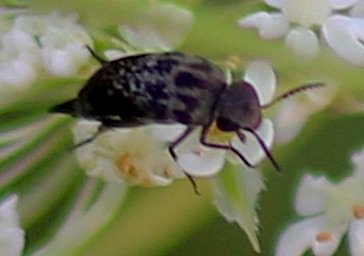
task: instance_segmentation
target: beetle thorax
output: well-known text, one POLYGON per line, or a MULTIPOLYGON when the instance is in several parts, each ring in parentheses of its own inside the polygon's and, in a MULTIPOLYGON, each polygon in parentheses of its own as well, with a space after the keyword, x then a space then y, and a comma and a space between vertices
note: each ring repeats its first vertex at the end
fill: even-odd
POLYGON ((216 113, 216 120, 217 126, 220 130, 225 131, 235 131, 246 128, 252 129, 256 129, 259 125, 261 121, 261 108, 259 103, 258 96, 255 90, 249 83, 242 81, 237 81, 230 86, 225 89, 220 98, 217 106, 216 113))

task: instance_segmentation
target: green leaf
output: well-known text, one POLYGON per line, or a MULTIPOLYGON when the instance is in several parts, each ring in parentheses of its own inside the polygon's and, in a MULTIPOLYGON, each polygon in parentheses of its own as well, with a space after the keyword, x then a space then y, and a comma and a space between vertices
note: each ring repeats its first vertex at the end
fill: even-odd
POLYGON ((263 183, 261 174, 258 170, 250 169, 246 169, 240 166, 228 163, 225 169, 219 173, 218 177, 216 177, 214 182, 215 194, 215 205, 222 215, 230 222, 236 222, 242 230, 243 229, 248 236, 254 250, 259 253, 260 251, 260 247, 257 234, 259 222, 256 211, 256 206, 259 193, 265 188, 263 183))

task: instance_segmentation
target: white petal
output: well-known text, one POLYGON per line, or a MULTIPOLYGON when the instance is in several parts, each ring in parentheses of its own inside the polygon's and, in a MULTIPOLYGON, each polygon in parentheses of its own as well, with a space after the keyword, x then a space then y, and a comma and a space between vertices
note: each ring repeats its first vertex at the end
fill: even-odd
POLYGON ((151 8, 139 13, 137 21, 133 24, 123 25, 119 28, 120 32, 131 45, 145 49, 170 49, 180 44, 189 28, 192 24, 194 18, 192 13, 185 9, 176 6, 172 4, 167 3, 165 4, 154 4, 151 8))
POLYGON ((24 60, 20 59, 17 59, 10 62, 5 65, 1 65, 0 72, 0 79, 3 83, 11 85, 13 89, 23 89, 25 88, 33 82, 37 77, 37 73, 35 68, 29 63, 24 60))
POLYGON ((280 237, 277 244, 275 252, 275 256, 297 256, 301 255, 305 252, 311 247, 314 237, 317 232, 317 227, 316 225, 318 220, 317 216, 316 218, 308 219, 295 223, 291 225, 286 229, 285 229, 283 233, 280 237))
POLYGON ((354 6, 350 11, 350 16, 356 17, 360 17, 363 18, 364 16, 364 2, 360 2, 354 6))
POLYGON ((221 214, 230 222, 235 222, 246 232, 253 247, 256 252, 260 252, 260 248, 257 234, 259 221, 256 211, 257 205, 258 195, 265 187, 263 182, 261 173, 257 170, 247 169, 240 166, 230 164, 222 173, 221 171, 214 181, 215 194, 214 203, 221 214))
POLYGON ((89 138, 95 134, 97 132, 98 128, 101 124, 100 122, 96 121, 84 120, 80 119, 75 125, 72 131, 73 131, 74 139, 75 144, 80 143, 80 142, 89 138))
POLYGON ((87 50, 84 46, 74 45, 69 45, 63 48, 46 48, 42 49, 42 55, 44 68, 54 75, 56 76, 63 77, 70 76, 74 75, 78 71, 80 66, 84 65, 88 60, 89 56, 89 52, 87 50))
POLYGON ((270 102, 274 95, 276 88, 277 82, 277 78, 273 69, 269 64, 263 61, 256 61, 249 64, 245 72, 244 80, 248 82, 255 88, 259 98, 259 102, 261 106, 266 104, 270 102))
POLYGON ((332 236, 330 240, 329 241, 325 241, 323 242, 315 240, 312 246, 312 250, 315 256, 330 256, 334 254, 338 247, 340 242, 341 236, 342 238, 342 234, 341 232, 339 236, 337 236, 334 234, 330 233, 331 237, 332 236))
POLYGON ((155 124, 151 126, 152 130, 152 135, 157 141, 164 142, 171 142, 177 139, 186 130, 186 126, 181 124, 155 124))
POLYGON ((352 256, 360 256, 364 255, 364 220, 362 219, 355 219, 351 221, 351 222, 348 235, 350 250, 352 256))
POLYGON ((364 167, 364 148, 359 151, 355 153, 351 156, 351 160, 353 164, 354 164, 358 167, 364 167))
POLYGON ((285 40, 286 45, 298 56, 308 59, 312 58, 316 56, 319 50, 319 43, 318 39, 316 35, 312 30, 305 28, 301 27, 297 27, 297 28, 290 31, 287 36, 285 40))
POLYGON ((364 19, 346 17, 346 16, 335 15, 330 18, 325 24, 322 29, 323 34, 329 46, 342 58, 354 65, 363 66, 364 64, 364 46, 362 42, 364 38, 364 33, 363 29, 364 23, 364 19))
MULTIPOLYGON (((108 159, 104 158, 97 158, 98 159, 93 161, 94 166, 92 167, 85 168, 84 164, 82 167, 86 170, 87 175, 101 179, 106 182, 109 183, 123 183, 121 176, 117 174, 118 172, 117 167, 116 169, 115 164, 108 159)), ((81 154, 82 153, 78 154, 78 158, 81 164, 87 162, 82 158, 81 154)), ((91 157, 95 158, 97 157, 93 155, 88 155, 91 157)), ((85 155, 84 151, 82 151, 84 156, 85 155)))
POLYGON ((306 110, 306 104, 300 104, 295 98, 290 98, 280 103, 275 113, 274 121, 275 131, 275 139, 276 143, 280 144, 284 144, 290 142, 300 131, 306 123, 307 117, 301 110, 306 110))
POLYGON ((360 1, 360 0, 330 0, 330 6, 334 9, 345 9, 352 6, 356 3, 360 1))
POLYGON ((326 202, 328 199, 327 191, 332 185, 324 176, 316 178, 306 173, 303 178, 302 178, 298 187, 295 199, 295 209, 298 214, 305 216, 313 215, 324 211, 326 206, 326 202))
POLYGON ((16 205, 19 198, 15 195, 11 195, 4 200, 0 205, 0 256, 18 256, 22 255, 24 244, 24 231, 20 228, 19 223, 19 219, 18 214, 16 210, 16 205))
POLYGON ((307 122, 306 121, 312 114, 324 108, 331 103, 333 99, 337 92, 337 88, 332 84, 314 91, 305 93, 304 100, 294 97, 289 98, 280 103, 277 110, 275 112, 274 122, 275 128, 275 142, 279 144, 289 143, 293 138, 297 135, 307 122))
POLYGON ((196 152, 190 152, 178 155, 178 163, 186 173, 194 177, 211 177, 215 175, 223 168, 225 161, 225 150, 212 150, 205 148, 196 152))
POLYGON ((70 57, 65 51, 57 49, 45 49, 42 51, 42 55, 44 64, 44 68, 54 75, 62 77, 62 76, 66 76, 71 73, 74 73, 72 68, 74 67, 70 66, 71 62, 71 58, 70 57))
POLYGON ((279 239, 276 249, 275 256, 300 256, 311 247, 315 255, 324 256, 328 256, 333 254, 336 250, 339 244, 341 236, 345 230, 341 229, 332 231, 328 225, 325 218, 321 216, 316 217, 308 218, 301 221, 293 224, 286 229, 279 239), (330 240, 322 242, 317 241, 316 236, 321 232, 330 232, 331 238, 330 240))
MULTIPOLYGON (((251 164, 255 165, 261 161, 266 155, 264 151, 254 136, 247 132, 246 133, 246 142, 244 143, 236 136, 232 141, 232 146, 238 150, 251 164)), ((261 124, 256 131, 260 137, 265 143, 268 148, 270 148, 273 142, 274 136, 274 131, 272 122, 268 119, 263 119, 261 124)))
POLYGON ((38 47, 38 46, 35 41, 33 36, 30 34, 14 27, 12 30, 2 36, 3 46, 8 47, 6 48, 11 47, 16 49, 19 51, 28 51, 32 52, 33 51, 37 51, 38 47), (10 43, 11 45, 8 44, 10 43))
POLYGON ((319 26, 331 15, 332 11, 329 0, 323 0, 315 1, 313 5, 312 0, 286 0, 282 5, 282 12, 290 22, 308 28, 316 25, 319 26))
POLYGON ((253 14, 239 20, 238 21, 238 25, 243 28, 256 28, 258 31, 260 37, 267 40, 272 39, 276 39, 284 36, 288 32, 289 28, 289 22, 285 18, 283 14, 277 13, 270 14, 266 12, 259 12, 254 14, 253 14))
POLYGON ((364 149, 363 149, 360 151, 355 153, 351 156, 351 160, 354 165, 355 165, 354 174, 355 177, 359 178, 364 180, 364 149))

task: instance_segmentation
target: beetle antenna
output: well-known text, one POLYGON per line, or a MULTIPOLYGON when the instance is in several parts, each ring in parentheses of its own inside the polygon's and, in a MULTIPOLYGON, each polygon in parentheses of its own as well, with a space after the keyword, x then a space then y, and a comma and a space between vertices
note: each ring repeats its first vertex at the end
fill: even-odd
MULTIPOLYGON (((281 169, 277 162, 271 153, 269 149, 265 143, 255 131, 254 129, 247 128, 243 128, 243 130, 245 130, 249 132, 254 135, 254 136, 257 140, 263 150, 265 154, 269 159, 277 171, 281 171, 281 169)), ((237 131, 237 134, 239 138, 244 138, 244 135, 240 132, 242 131, 237 131)))
POLYGON ((96 53, 89 45, 86 45, 87 50, 89 51, 93 58, 95 58, 99 63, 103 65, 104 64, 108 62, 97 54, 96 53))
POLYGON ((319 83, 314 83, 308 84, 298 87, 292 89, 278 96, 269 103, 266 104, 261 106, 262 109, 267 108, 282 100, 292 96, 298 93, 309 90, 324 86, 325 86, 325 83, 321 82, 317 82, 319 83))

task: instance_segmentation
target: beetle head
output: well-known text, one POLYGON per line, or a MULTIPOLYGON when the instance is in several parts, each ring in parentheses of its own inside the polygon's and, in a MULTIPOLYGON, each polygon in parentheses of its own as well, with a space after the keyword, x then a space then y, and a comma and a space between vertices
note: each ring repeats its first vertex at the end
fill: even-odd
POLYGON ((261 121, 261 108, 259 103, 258 96, 255 90, 248 82, 244 81, 236 81, 230 86, 225 89, 222 94, 219 100, 217 107, 216 122, 219 129, 223 131, 235 131, 246 128, 252 129, 256 129, 259 125, 261 121))

